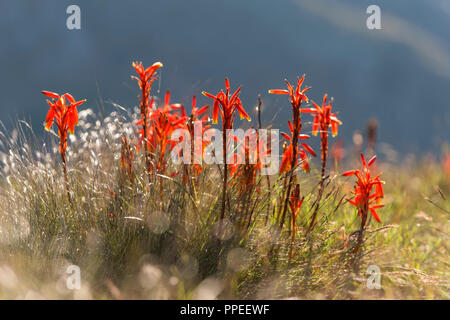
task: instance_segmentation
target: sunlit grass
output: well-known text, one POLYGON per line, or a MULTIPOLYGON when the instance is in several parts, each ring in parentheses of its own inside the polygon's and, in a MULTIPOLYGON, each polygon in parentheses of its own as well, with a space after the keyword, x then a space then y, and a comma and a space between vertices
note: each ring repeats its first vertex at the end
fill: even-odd
POLYGON ((247 236, 242 236, 236 228, 234 212, 238 212, 236 185, 230 184, 228 223, 218 224, 221 208, 220 173, 216 166, 204 166, 193 193, 183 186, 180 178, 161 177, 164 201, 160 204, 160 189, 148 184, 143 153, 135 153, 133 182, 122 179, 120 165, 121 136, 126 135, 133 146, 137 142, 136 113, 116 112, 101 120, 90 110, 80 111, 80 124, 68 147, 68 170, 73 206, 68 200, 57 148, 58 142, 52 138, 43 143, 23 121, 11 134, 2 133, 2 175, 0 185, 0 298, 146 298, 157 299, 216 298, 448 298, 449 275, 448 248, 449 226, 448 222, 450 182, 438 159, 408 160, 401 164, 379 161, 385 182, 385 207, 379 212, 382 224, 370 220, 362 250, 354 255, 344 246, 344 241, 351 247, 352 232, 358 230, 360 222, 354 208, 343 200, 352 189, 353 181, 331 172, 324 191, 317 226, 308 236, 304 237, 313 208, 321 169, 312 167, 311 173, 297 173, 305 199, 297 219, 297 235, 293 244, 293 257, 289 260, 290 234, 287 225, 279 236, 272 226, 275 222, 273 208, 279 207, 277 194, 282 187, 278 176, 271 176, 271 199, 267 200, 267 179, 257 178, 258 187, 252 197, 253 217, 247 236), (67 265, 81 266, 82 290, 69 291, 65 284, 67 265), (368 265, 378 265, 381 270, 381 290, 369 290, 366 285, 368 265), (217 238, 219 224, 227 229, 221 240, 217 238))

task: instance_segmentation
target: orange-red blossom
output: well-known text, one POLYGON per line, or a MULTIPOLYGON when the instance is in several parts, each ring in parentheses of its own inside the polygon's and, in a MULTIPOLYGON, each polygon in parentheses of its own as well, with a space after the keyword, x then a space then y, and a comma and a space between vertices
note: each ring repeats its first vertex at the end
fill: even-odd
POLYGON ((307 87, 303 89, 301 89, 301 87, 304 81, 305 77, 303 74, 302 78, 297 77, 297 85, 295 89, 294 88, 286 79, 285 81, 288 89, 273 89, 269 90, 269 93, 274 94, 289 95, 290 97, 290 101, 293 108, 299 108, 303 101, 308 103, 309 99, 305 94, 307 91, 311 89, 311 87, 307 87))
POLYGON ((142 62, 133 62, 132 65, 139 77, 133 76, 130 78, 137 80, 140 89, 142 94, 140 98, 141 112, 142 114, 145 110, 142 108, 148 108, 149 104, 149 100, 151 87, 152 84, 156 79, 155 73, 157 69, 163 67, 163 65, 161 62, 157 62, 148 68, 144 68, 142 62))
MULTIPOLYGON (((291 136, 286 133, 282 132, 280 133, 284 138, 290 142, 289 146, 285 149, 282 158, 282 162, 280 168, 280 174, 292 170, 292 164, 294 164, 294 168, 297 164, 298 156, 302 161, 302 166, 305 171, 309 171, 310 169, 309 163, 308 161, 306 152, 310 153, 312 156, 316 156, 316 154, 312 148, 307 144, 302 142, 298 143, 297 148, 297 155, 296 159, 293 159, 293 143, 292 145, 293 137, 293 127, 290 121, 288 121, 289 127, 291 132, 291 136)), ((305 140, 311 137, 305 134, 298 134, 298 140, 305 140)))
MULTIPOLYGON (((275 89, 269 90, 269 93, 276 94, 289 95, 292 109, 292 124, 289 120, 289 127, 292 135, 282 134, 291 144, 286 148, 283 154, 282 163, 280 168, 280 172, 288 171, 292 170, 296 166, 299 155, 303 161, 303 169, 307 171, 309 170, 309 166, 306 155, 305 150, 314 156, 315 156, 314 150, 304 143, 299 143, 299 139, 306 139, 310 137, 301 134, 302 125, 301 114, 301 106, 303 102, 308 102, 309 100, 305 94, 311 87, 301 88, 305 78, 305 74, 301 78, 297 77, 297 85, 295 88, 286 80, 287 89, 275 89)), ((281 216, 280 229, 282 228, 288 207, 288 203, 294 176, 293 172, 291 171, 288 184, 283 208, 281 216)))
POLYGON ((78 114, 77 107, 85 102, 87 100, 76 101, 68 92, 60 96, 54 92, 46 91, 41 92, 52 100, 47 99, 46 102, 49 104, 50 108, 47 114, 44 124, 46 130, 50 130, 53 123, 55 121, 58 128, 58 134, 60 138, 60 143, 59 150, 61 154, 64 154, 67 147, 67 132, 69 131, 70 135, 74 133, 75 127, 78 123, 78 114))
MULTIPOLYGON (((241 86, 230 96, 230 84, 227 77, 225 80, 225 93, 222 89, 217 95, 213 95, 204 91, 201 94, 214 100, 213 109, 213 123, 218 123, 219 111, 222 119, 223 139, 223 156, 224 162, 226 162, 227 156, 227 130, 233 128, 234 116, 236 109, 242 119, 244 118, 250 121, 250 118, 243 108, 242 103, 239 97, 241 89, 241 86)), ((228 168, 225 163, 224 170, 222 192, 222 200, 221 219, 223 219, 225 214, 225 202, 227 185, 228 175, 228 168)))
POLYGON ((226 92, 224 93, 222 89, 216 96, 211 94, 204 91, 201 93, 205 96, 210 98, 214 100, 213 111, 213 123, 218 123, 219 111, 223 124, 223 130, 232 129, 233 125, 234 115, 235 110, 237 110, 242 120, 244 118, 250 121, 250 118, 243 108, 242 103, 239 97, 241 88, 240 86, 230 97, 230 83, 227 77, 225 80, 225 86, 226 92))
MULTIPOLYGON (((144 68, 142 62, 133 62, 132 65, 139 77, 133 76, 130 77, 136 80, 141 90, 141 95, 139 99, 140 105, 140 113, 142 129, 141 135, 141 139, 147 138, 147 134, 149 123, 148 115, 150 111, 151 106, 150 99, 150 93, 152 84, 157 78, 155 74, 156 70, 163 66, 161 62, 157 62, 148 68, 144 68)), ((148 172, 149 174, 151 170, 150 156, 147 144, 144 145, 145 152, 146 164, 148 172)))
POLYGON ((269 90, 269 93, 274 94, 289 95, 292 108, 293 118, 292 117, 293 122, 288 122, 291 135, 284 133, 282 133, 283 137, 289 141, 290 145, 284 151, 280 168, 280 172, 285 172, 291 170, 297 163, 299 155, 302 160, 303 168, 305 171, 309 171, 309 166, 305 150, 315 157, 316 155, 312 148, 305 143, 298 143, 298 140, 308 139, 309 135, 300 134, 302 128, 301 113, 303 109, 300 108, 303 102, 308 102, 309 100, 305 94, 311 87, 301 88, 305 78, 305 74, 301 78, 297 77, 297 85, 295 88, 286 80, 287 89, 275 89, 269 90), (295 159, 293 158, 295 153, 295 159))
POLYGON ((348 200, 350 203, 358 208, 358 213, 362 220, 361 223, 361 230, 363 230, 366 224, 367 220, 368 211, 370 211, 375 219, 379 222, 381 222, 376 210, 384 206, 385 205, 379 204, 384 195, 382 185, 384 182, 379 179, 380 174, 374 177, 371 177, 370 168, 376 160, 376 156, 372 157, 367 163, 363 154, 361 154, 361 158, 363 166, 363 170, 351 170, 343 173, 342 176, 348 176, 355 175, 357 178, 353 193, 354 195, 353 199, 348 200))
POLYGON ((336 114, 331 112, 332 108, 332 102, 327 100, 328 96, 326 93, 323 98, 323 102, 321 107, 312 101, 314 108, 305 108, 301 109, 301 112, 306 113, 312 113, 314 116, 312 131, 312 135, 317 135, 320 128, 320 133, 324 135, 328 136, 328 128, 331 127, 333 137, 338 134, 338 125, 342 125, 342 122, 337 118, 336 114))
MULTIPOLYGON (((165 96, 164 105, 161 107, 154 110, 150 107, 146 116, 147 126, 146 144, 148 152, 151 153, 154 161, 150 165, 150 170, 156 168, 158 173, 164 173, 167 165, 166 158, 167 151, 171 152, 178 141, 171 140, 171 137, 174 131, 183 127, 187 119, 187 117, 172 111, 180 109, 180 105, 176 104, 170 104, 170 93, 168 90, 165 96), (157 154, 158 158, 154 158, 155 154, 157 154)), ((140 132, 141 137, 138 146, 143 143, 145 135, 144 133, 143 118, 137 122, 138 125, 142 125, 140 132)), ((153 99, 151 99, 150 106, 153 106, 153 99)))

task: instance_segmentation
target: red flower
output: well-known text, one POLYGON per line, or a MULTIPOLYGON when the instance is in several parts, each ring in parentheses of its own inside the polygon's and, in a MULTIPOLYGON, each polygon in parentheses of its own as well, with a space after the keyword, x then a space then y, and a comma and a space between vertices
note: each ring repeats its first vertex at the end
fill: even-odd
MULTIPOLYGON (((141 138, 143 139, 147 137, 148 133, 148 115, 150 111, 151 107, 151 103, 149 103, 151 87, 152 83, 156 80, 155 71, 163 66, 161 62, 157 62, 152 65, 146 69, 143 66, 142 62, 133 62, 132 65, 139 77, 133 76, 130 78, 137 80, 140 90, 141 88, 140 105, 140 112, 141 120, 139 124, 142 125, 141 138)), ((146 163, 148 174, 151 170, 151 165, 150 156, 147 144, 145 144, 145 153, 146 163)))
POLYGON ((227 77, 225 80, 225 94, 222 90, 215 96, 204 91, 201 93, 205 96, 210 98, 214 100, 213 111, 213 123, 218 123, 219 110, 222 120, 224 129, 231 129, 233 125, 234 115, 234 111, 237 110, 242 120, 244 118, 250 121, 250 118, 243 108, 240 98, 239 98, 241 87, 239 87, 230 97, 230 83, 227 77))
MULTIPOLYGON (((301 106, 303 101, 308 102, 308 97, 304 94, 311 88, 309 87, 302 89, 301 88, 305 78, 305 74, 301 78, 297 77, 297 85, 295 89, 293 87, 286 79, 287 90, 283 89, 275 89, 269 90, 269 93, 274 94, 285 94, 290 96, 290 101, 292 109, 292 125, 289 120, 289 127, 291 132, 291 136, 284 134, 282 135, 291 143, 288 147, 284 149, 282 164, 280 168, 280 172, 290 171, 295 167, 299 156, 303 161, 303 168, 306 172, 310 170, 305 151, 303 149, 315 156, 314 152, 307 144, 299 143, 299 139, 303 139, 309 137, 301 134, 302 125, 301 116, 301 106)), ((294 177, 293 171, 290 172, 288 184, 282 212, 281 216, 280 229, 282 228, 288 207, 288 200, 294 177)))
POLYGON ((283 94, 290 95, 290 101, 293 107, 294 107, 298 108, 301 104, 304 100, 304 102, 308 102, 309 101, 306 95, 304 94, 312 87, 307 87, 302 90, 300 86, 304 83, 305 75, 303 75, 302 78, 297 77, 297 85, 294 91, 293 86, 286 80, 285 79, 288 89, 275 89, 269 90, 269 93, 274 94, 283 94))
MULTIPOLYGON (((202 94, 214 100, 213 109, 213 123, 218 123, 219 110, 222 119, 223 157, 225 163, 227 158, 227 130, 233 128, 234 114, 236 109, 242 119, 244 118, 250 121, 250 118, 243 108, 242 103, 239 97, 241 88, 240 86, 231 96, 230 93, 230 84, 227 77, 225 80, 225 94, 222 89, 216 96, 203 91, 202 94)), ((225 215, 225 202, 228 178, 228 166, 225 164, 224 169, 222 191, 222 205, 220 219, 222 220, 225 215)))
POLYGON ((361 154, 361 158, 363 166, 363 170, 351 170, 343 173, 342 176, 348 176, 355 175, 358 179, 354 188, 354 198, 349 200, 350 203, 358 208, 358 213, 362 220, 361 225, 361 229, 364 229, 366 222, 369 209, 375 219, 379 222, 381 222, 376 210, 384 206, 379 204, 384 195, 382 185, 384 182, 379 179, 380 175, 372 177, 369 169, 376 160, 376 156, 372 157, 367 163, 363 154, 361 154))
POLYGON ((155 63, 151 66, 145 69, 143 66, 142 62, 132 62, 132 65, 139 77, 139 78, 135 76, 131 76, 131 78, 137 80, 139 86, 142 91, 145 91, 146 95, 143 100, 144 104, 148 106, 148 100, 151 87, 152 84, 156 78, 155 73, 157 69, 163 67, 163 65, 160 61, 155 63))
POLYGON ((78 114, 77 107, 85 102, 86 100, 77 101, 68 93, 66 93, 61 96, 53 92, 47 91, 43 91, 41 92, 52 100, 46 100, 50 107, 50 109, 47 114, 44 124, 46 130, 49 130, 55 120, 58 128, 58 135, 60 139, 59 150, 63 165, 63 170, 66 189, 69 202, 72 203, 69 186, 66 161, 67 137, 67 130, 70 134, 74 134, 75 127, 78 123, 78 114))
POLYGON ((58 128, 58 134, 60 138, 60 153, 63 153, 67 147, 67 130, 70 134, 74 134, 75 127, 78 123, 78 114, 77 107, 85 102, 86 100, 77 101, 68 93, 66 93, 61 96, 55 93, 47 91, 43 91, 41 92, 52 100, 46 100, 50 107, 50 109, 47 114, 44 125, 46 130, 49 130, 55 120, 58 128))
POLYGON ((301 121, 300 112, 304 109, 299 109, 303 101, 308 102, 309 100, 305 94, 311 87, 301 88, 305 78, 305 74, 301 78, 297 77, 297 85, 295 89, 293 87, 286 79, 285 81, 288 89, 275 89, 269 90, 269 93, 274 94, 285 94, 290 96, 290 102, 292 106, 293 116, 293 125, 289 120, 288 122, 291 136, 285 133, 281 133, 284 138, 288 140, 290 144, 284 151, 280 168, 280 172, 285 172, 291 170, 297 163, 298 155, 303 160, 303 169, 308 172, 310 169, 305 150, 312 155, 316 156, 315 152, 310 146, 305 143, 298 143, 298 140, 309 139, 309 135, 300 134, 302 125, 301 121), (294 153, 293 145, 296 146, 295 154, 297 159, 293 159, 294 153), (299 148, 303 146, 303 149, 299 148))
MULTIPOLYGON (((287 133, 281 132, 281 134, 284 138, 290 142, 289 146, 285 149, 282 158, 282 162, 280 168, 280 173, 288 171, 292 169, 293 162, 295 167, 297 163, 297 159, 293 160, 293 136, 294 132, 293 131, 293 127, 290 121, 288 121, 289 127, 292 135, 288 135, 287 133)), ((299 141, 297 148, 297 156, 296 158, 300 157, 302 161, 302 166, 305 171, 309 171, 310 167, 308 161, 306 152, 310 153, 312 156, 316 156, 316 154, 312 148, 307 144, 299 141)), ((298 140, 305 140, 309 138, 309 135, 303 134, 298 134, 298 140)))
MULTIPOLYGON (((151 108, 148 109, 147 120, 147 149, 150 154, 151 152, 152 157, 157 156, 156 163, 153 160, 150 166, 150 170, 153 170, 156 165, 158 173, 164 173, 166 168, 166 153, 171 151, 178 142, 170 139, 172 134, 175 130, 183 127, 187 119, 187 116, 182 116, 172 111, 180 109, 180 104, 170 104, 170 93, 168 90, 165 96, 164 105, 161 107, 154 110, 151 108)), ((144 131, 142 127, 140 134, 139 146, 144 140, 144 131)), ((139 124, 143 124, 142 119, 136 123, 139 124)), ((150 103, 153 108, 153 98, 150 103)))
POLYGON ((328 128, 331 127, 333 137, 337 135, 338 131, 338 125, 342 125, 342 122, 337 118, 335 114, 331 112, 332 106, 332 101, 327 102, 327 94, 325 94, 323 100, 322 108, 314 102, 312 102, 314 108, 307 108, 301 109, 301 112, 315 114, 312 131, 313 135, 317 135, 320 129, 320 134, 328 135, 328 128))
POLYGON ((312 102, 314 108, 309 108, 301 109, 301 112, 315 114, 312 129, 312 134, 317 135, 320 128, 321 148, 321 180, 317 199, 315 209, 312 216, 310 226, 308 229, 307 234, 312 229, 319 209, 320 201, 323 193, 327 160, 328 156, 328 129, 331 125, 332 131, 332 135, 336 137, 338 130, 338 125, 343 123, 337 119, 336 115, 331 112, 332 107, 332 103, 327 101, 327 94, 325 94, 323 98, 322 108, 314 102, 312 102))

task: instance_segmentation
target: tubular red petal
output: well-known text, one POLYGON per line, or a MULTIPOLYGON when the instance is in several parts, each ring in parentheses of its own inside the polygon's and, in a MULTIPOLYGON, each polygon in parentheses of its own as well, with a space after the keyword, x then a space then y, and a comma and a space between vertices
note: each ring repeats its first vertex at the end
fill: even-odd
POLYGON ((68 129, 70 134, 73 134, 76 124, 77 120, 77 116, 75 115, 73 111, 69 111, 69 112, 67 120, 68 129))
POLYGON ((315 137, 318 133, 319 127, 319 116, 316 116, 313 121, 312 129, 312 133, 315 137))
POLYGON ((370 167, 376 160, 376 155, 372 157, 368 162, 368 166, 370 167))
POLYGON ((283 154, 282 158, 282 162, 280 168, 280 173, 286 172, 286 171, 290 170, 290 165, 292 161, 292 151, 293 153, 292 145, 289 145, 283 154))
POLYGON ((202 95, 203 95, 212 99, 216 100, 216 96, 215 96, 204 91, 202 91, 202 95))
POLYGON ((342 176, 347 176, 356 175, 356 174, 358 170, 349 170, 351 171, 347 171, 343 173, 342 172, 342 176))
POLYGON ((303 83, 306 75, 304 73, 300 79, 299 78, 297 84, 300 88, 303 83))
POLYGON ((312 148, 308 145, 305 143, 300 144, 302 145, 305 150, 313 156, 314 156, 315 158, 316 154, 312 148))
POLYGON ((170 101, 170 90, 167 90, 166 94, 165 95, 164 103, 165 105, 169 105, 170 101))
POLYGON ((204 106, 196 111, 196 116, 200 116, 202 114, 207 110, 209 106, 205 105, 207 106, 204 106))
POLYGON ((213 123, 217 124, 218 122, 219 105, 219 104, 218 100, 215 100, 213 108, 213 123))
POLYGON ((303 160, 302 165, 304 171, 308 172, 310 171, 310 167, 306 157, 303 159, 301 160, 303 160))
POLYGON ((81 100, 72 104, 72 107, 75 108, 84 103, 88 100, 85 99, 83 100, 81 100))
POLYGON ((68 93, 65 93, 64 95, 72 105, 74 103, 76 102, 72 95, 68 93))
POLYGON ((321 112, 322 110, 320 106, 313 101, 310 103, 312 103, 316 110, 317 111, 321 112))
POLYGON ((360 157, 361 155, 361 160, 364 167, 366 167, 366 163, 364 155, 361 153, 360 157))
MULTIPOLYGON (((151 77, 157 69, 163 67, 163 64, 160 62, 155 62, 152 66, 148 67, 145 71, 143 71, 147 78, 147 79, 151 77)), ((142 64, 141 67, 143 70, 142 64)))
POLYGON ((288 81, 289 80, 285 80, 286 84, 288 88, 289 93, 293 98, 294 96, 294 90, 292 86, 288 81))
POLYGON ((271 94, 288 94, 290 93, 286 90, 282 89, 272 89, 268 91, 271 94))
POLYGON ((313 108, 303 108, 299 110, 301 111, 299 112, 306 113, 317 113, 317 110, 313 108))
POLYGON ((47 91, 41 91, 42 93, 43 94, 51 98, 55 99, 59 99, 60 97, 59 95, 53 92, 47 91))
POLYGON ((241 119, 245 119, 244 118, 249 121, 251 120, 249 116, 245 111, 243 108, 241 103, 238 103, 236 106, 237 109, 241 119))
POLYGON ((45 128, 48 132, 49 131, 53 123, 53 120, 55 116, 55 110, 54 108, 50 108, 50 110, 48 112, 44 124, 45 122, 45 128))
POLYGON ((281 132, 281 134, 286 140, 291 141, 291 137, 287 134, 283 132, 281 132))
POLYGON ((323 101, 323 106, 327 105, 326 104, 328 95, 326 94, 324 94, 323 101))
POLYGON ((294 130, 291 122, 288 120, 288 125, 291 132, 292 134, 294 130))
POLYGON ((333 138, 334 137, 338 134, 338 124, 336 122, 332 122, 331 125, 333 138))
POLYGON ((236 102, 237 104, 236 100, 240 93, 242 86, 240 86, 235 92, 230 99, 230 104, 234 104, 236 102))
POLYGON ((230 86, 229 79, 227 78, 225 78, 225 86, 227 93, 230 91, 230 86))
POLYGON ((369 209, 371 212, 376 221, 380 223, 381 221, 378 215, 374 209, 370 208, 369 209))

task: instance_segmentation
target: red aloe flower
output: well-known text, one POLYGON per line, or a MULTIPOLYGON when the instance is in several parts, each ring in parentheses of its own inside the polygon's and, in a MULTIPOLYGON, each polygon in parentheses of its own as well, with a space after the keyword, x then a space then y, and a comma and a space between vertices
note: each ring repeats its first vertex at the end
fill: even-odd
POLYGON ((153 114, 151 120, 152 126, 153 124, 153 129, 149 138, 150 140, 151 150, 157 151, 159 156, 157 161, 156 168, 158 173, 164 173, 166 169, 167 164, 166 157, 166 153, 172 151, 172 150, 178 141, 175 141, 170 138, 172 134, 176 129, 181 128, 181 124, 186 120, 183 118, 181 118, 174 114, 164 112, 161 110, 157 110, 153 114))
MULTIPOLYGON (((160 62, 156 62, 151 66, 145 69, 143 66, 142 62, 133 62, 132 65, 139 77, 133 76, 130 78, 137 80, 139 87, 141 90, 141 95, 139 100, 140 104, 140 111, 142 130, 142 137, 147 138, 148 122, 148 115, 150 107, 149 103, 150 95, 151 88, 152 84, 156 79, 155 73, 157 69, 162 67, 164 65, 160 62)), ((144 144, 147 172, 150 173, 151 168, 150 159, 150 155, 148 149, 147 144, 144 144)))
POLYGON ((220 113, 222 121, 223 145, 224 173, 222 196, 222 204, 221 219, 223 219, 225 214, 225 205, 228 174, 228 167, 226 163, 227 155, 227 130, 233 128, 234 112, 237 110, 242 120, 244 118, 250 121, 250 118, 243 108, 242 103, 239 97, 241 89, 241 86, 230 96, 230 84, 227 77, 225 80, 225 94, 222 89, 217 95, 213 95, 204 91, 201 94, 214 100, 213 109, 213 123, 217 123, 219 114, 220 113))
POLYGON ((67 172, 66 159, 67 137, 68 130, 70 134, 74 134, 75 127, 78 123, 78 114, 77 107, 85 102, 86 100, 77 101, 68 93, 61 95, 48 91, 43 91, 41 92, 52 100, 46 100, 50 107, 50 109, 47 114, 44 124, 46 130, 49 130, 55 121, 58 129, 58 135, 60 139, 59 150, 63 164, 64 178, 66 183, 66 187, 69 200, 71 202, 67 172))
POLYGON ((305 78, 305 74, 301 78, 297 77, 297 85, 295 89, 286 79, 287 90, 283 89, 275 89, 269 90, 269 93, 276 94, 289 95, 292 108, 293 118, 293 123, 289 122, 289 126, 291 133, 291 137, 284 135, 284 137, 292 143, 285 150, 283 156, 281 170, 290 172, 289 177, 281 218, 280 225, 280 229, 282 228, 288 207, 289 196, 290 194, 294 178, 293 170, 297 163, 298 156, 302 157, 304 170, 309 170, 309 165, 306 159, 306 154, 304 150, 300 149, 300 146, 312 154, 315 152, 306 144, 299 144, 298 141, 301 137, 300 133, 302 128, 301 113, 302 111, 301 106, 303 102, 308 102, 308 98, 305 94, 311 87, 307 87, 303 89, 301 87, 305 78))
POLYGON ((324 186, 326 165, 328 154, 328 128, 331 127, 333 136, 336 136, 338 132, 338 126, 343 123, 331 112, 332 108, 332 102, 327 100, 327 94, 325 94, 323 98, 322 108, 314 102, 312 102, 314 108, 306 108, 301 110, 301 112, 308 113, 312 113, 314 116, 312 131, 313 135, 317 135, 320 130, 321 144, 321 179, 316 204, 307 233, 313 228, 314 224, 319 208, 324 186))
POLYGON ((309 99, 305 94, 307 91, 311 89, 311 87, 307 87, 303 89, 301 89, 301 87, 304 81, 305 77, 303 74, 302 78, 297 77, 297 85, 295 89, 295 91, 292 85, 286 80, 285 81, 287 85, 288 89, 273 89, 269 90, 269 93, 274 94, 290 95, 290 101, 293 107, 295 108, 299 108, 303 101, 308 103, 309 99))
POLYGON ((215 96, 204 91, 201 93, 205 96, 210 98, 214 100, 213 111, 213 123, 218 123, 219 111, 223 124, 224 130, 228 129, 232 129, 233 125, 234 115, 235 110, 237 110, 242 120, 244 118, 250 121, 250 118, 243 108, 242 103, 239 97, 241 89, 240 86, 230 97, 230 83, 227 77, 225 80, 225 87, 226 91, 225 94, 222 90, 215 96))
MULTIPOLYGON (((55 93, 47 91, 42 91, 43 94, 52 99, 51 101, 47 99, 46 101, 49 105, 50 109, 47 114, 45 121, 45 129, 49 131, 54 121, 55 121, 58 128, 58 134, 63 141, 67 136, 67 131, 73 135, 75 127, 78 123, 78 114, 77 107, 85 102, 86 100, 77 101, 68 93, 66 93, 61 96, 55 93), (68 104, 66 103, 66 99, 68 100, 68 104)), ((67 149, 66 148, 66 144, 62 146, 63 150, 67 149)))
POLYGON ((381 222, 376 210, 384 206, 379 204, 384 195, 382 185, 384 182, 379 179, 380 175, 372 177, 370 172, 370 168, 374 163, 376 159, 376 156, 372 157, 367 163, 363 154, 361 154, 361 158, 363 166, 363 170, 351 170, 343 173, 342 176, 349 176, 354 175, 358 178, 353 193, 355 198, 348 200, 350 203, 358 208, 358 213, 361 218, 361 231, 363 231, 367 221, 368 212, 371 212, 376 221, 381 222))
POLYGON ((307 108, 301 109, 301 112, 307 113, 311 113, 315 115, 313 121, 312 134, 317 135, 320 131, 321 141, 321 148, 322 170, 322 179, 324 179, 325 173, 326 162, 328 154, 328 128, 331 127, 333 136, 336 136, 338 132, 338 125, 342 125, 342 122, 337 118, 335 114, 331 112, 332 108, 332 101, 327 102, 327 94, 325 94, 323 98, 322 108, 314 102, 312 102, 314 108, 307 108))
POLYGON ((321 107, 312 101, 314 108, 307 108, 301 109, 301 112, 307 113, 311 113, 315 115, 313 122, 313 127, 312 131, 313 135, 317 135, 320 129, 321 134, 328 135, 328 128, 331 127, 333 136, 336 136, 338 132, 338 125, 342 125, 342 122, 337 118, 335 114, 331 112, 332 108, 332 102, 330 101, 327 102, 327 94, 325 94, 323 98, 323 102, 321 107))
POLYGON ((156 110, 149 110, 148 121, 149 126, 147 134, 147 143, 149 152, 153 155, 157 155, 156 163, 152 163, 152 170, 154 165, 158 173, 162 174, 166 171, 167 163, 166 154, 172 150, 178 142, 171 139, 173 132, 178 129, 183 127, 187 119, 183 111, 181 116, 173 111, 180 109, 180 104, 170 104, 170 93, 168 90, 165 96, 164 105, 156 110))
MULTIPOLYGON (((293 137, 292 139, 293 133, 293 127, 289 120, 288 122, 291 132, 291 136, 286 133, 282 132, 280 133, 284 138, 290 142, 289 146, 285 149, 282 158, 282 162, 280 168, 280 173, 283 173, 289 171, 297 165, 297 159, 293 159, 293 143, 292 145, 293 137)), ((308 161, 306 151, 313 156, 316 156, 316 154, 312 148, 306 143, 300 142, 297 147, 298 155, 302 161, 302 166, 305 171, 310 171, 310 167, 308 161)), ((305 140, 310 138, 310 136, 305 134, 298 134, 298 140, 305 140)))

